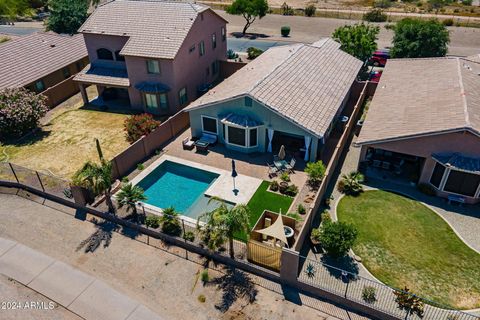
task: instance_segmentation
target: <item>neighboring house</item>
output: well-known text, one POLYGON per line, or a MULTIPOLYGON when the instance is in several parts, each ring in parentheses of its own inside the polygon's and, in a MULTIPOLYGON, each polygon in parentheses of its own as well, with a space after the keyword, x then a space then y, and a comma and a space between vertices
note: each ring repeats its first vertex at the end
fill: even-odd
POLYGON ((37 33, 15 38, 0 44, 0 88, 13 88, 24 87, 34 92, 45 94, 48 98, 47 103, 52 107, 63 101, 78 92, 78 87, 72 80, 73 75, 82 70, 88 63, 88 54, 83 39, 81 35, 61 35, 51 32, 46 33, 37 33))
POLYGON ((88 99, 84 86, 92 84, 96 85, 103 101, 120 99, 127 100, 132 108, 159 115, 168 115, 176 113, 206 90, 219 77, 219 60, 226 60, 226 21, 207 6, 193 3, 176 1, 118 0, 99 6, 78 31, 83 33, 91 64, 75 77, 75 81, 79 82, 86 103, 88 99))
POLYGON ((480 62, 472 61, 478 57, 468 58, 390 59, 383 73, 370 106, 357 143, 362 149, 360 161, 368 161, 371 167, 384 167, 385 171, 394 170, 400 178, 410 168, 410 181, 430 184, 436 191, 437 195, 471 203, 479 202, 480 194, 480 62))
POLYGON ((305 153, 305 160, 314 160, 318 158, 326 140, 349 99, 352 86, 362 65, 361 61, 340 50, 340 45, 327 37, 311 45, 295 44, 271 48, 188 106, 185 110, 189 112, 192 136, 199 137, 206 133, 218 136, 218 140, 229 148, 247 153, 258 152, 277 152, 280 145, 285 145, 288 153, 305 153))

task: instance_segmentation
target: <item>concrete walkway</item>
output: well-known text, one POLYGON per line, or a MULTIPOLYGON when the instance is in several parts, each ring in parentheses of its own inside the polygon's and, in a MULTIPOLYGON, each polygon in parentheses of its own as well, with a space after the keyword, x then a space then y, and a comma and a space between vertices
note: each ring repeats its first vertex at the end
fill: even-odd
POLYGON ((44 254, 11 240, 0 238, 0 273, 9 277, 36 291, 83 318, 95 320, 158 320, 163 319, 146 307, 113 289, 105 283, 60 261, 54 259, 44 254))

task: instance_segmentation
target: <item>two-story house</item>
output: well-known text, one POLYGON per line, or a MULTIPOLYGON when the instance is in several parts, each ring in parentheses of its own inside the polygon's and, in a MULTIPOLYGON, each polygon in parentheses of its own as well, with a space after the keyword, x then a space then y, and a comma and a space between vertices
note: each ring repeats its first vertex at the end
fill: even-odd
POLYGON ((206 90, 219 76, 219 60, 226 60, 226 21, 207 6, 187 2, 152 0, 117 0, 99 6, 79 30, 83 35, 91 63, 74 78, 80 86, 84 102, 89 103, 85 88, 89 85, 96 85, 100 96, 105 102, 109 99, 125 99, 133 109, 137 109, 158 115, 168 115, 176 113, 206 90))

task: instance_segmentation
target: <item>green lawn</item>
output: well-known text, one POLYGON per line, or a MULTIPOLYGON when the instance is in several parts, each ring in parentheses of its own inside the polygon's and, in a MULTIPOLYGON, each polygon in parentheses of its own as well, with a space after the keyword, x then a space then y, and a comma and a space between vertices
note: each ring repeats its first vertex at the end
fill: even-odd
POLYGON ((353 223, 359 229, 359 237, 353 249, 357 255, 361 256, 364 264, 372 274, 385 283, 397 288, 408 287, 415 293, 429 299, 455 308, 468 309, 480 307, 480 255, 465 245, 456 235, 446 222, 427 207, 418 202, 393 193, 378 190, 365 192, 357 197, 346 196, 342 198, 337 208, 338 220, 353 223))
MULTIPOLYGON (((250 227, 253 228, 255 224, 264 210, 269 210, 275 212, 282 212, 282 214, 287 214, 290 206, 293 201, 293 198, 268 191, 269 183, 268 181, 263 181, 253 196, 247 204, 251 212, 250 219, 250 227)), ((245 234, 240 234, 236 237, 246 241, 248 236, 245 234)))

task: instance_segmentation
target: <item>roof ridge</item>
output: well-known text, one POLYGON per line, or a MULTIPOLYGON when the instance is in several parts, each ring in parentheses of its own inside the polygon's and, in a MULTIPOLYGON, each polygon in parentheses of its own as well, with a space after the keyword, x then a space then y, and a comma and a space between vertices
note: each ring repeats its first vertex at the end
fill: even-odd
POLYGON ((459 79, 460 90, 463 105, 465 120, 467 126, 471 126, 469 116, 467 102, 465 94, 466 94, 465 91, 463 83, 463 78, 462 76, 460 58, 456 58, 457 62, 457 68, 459 79))

